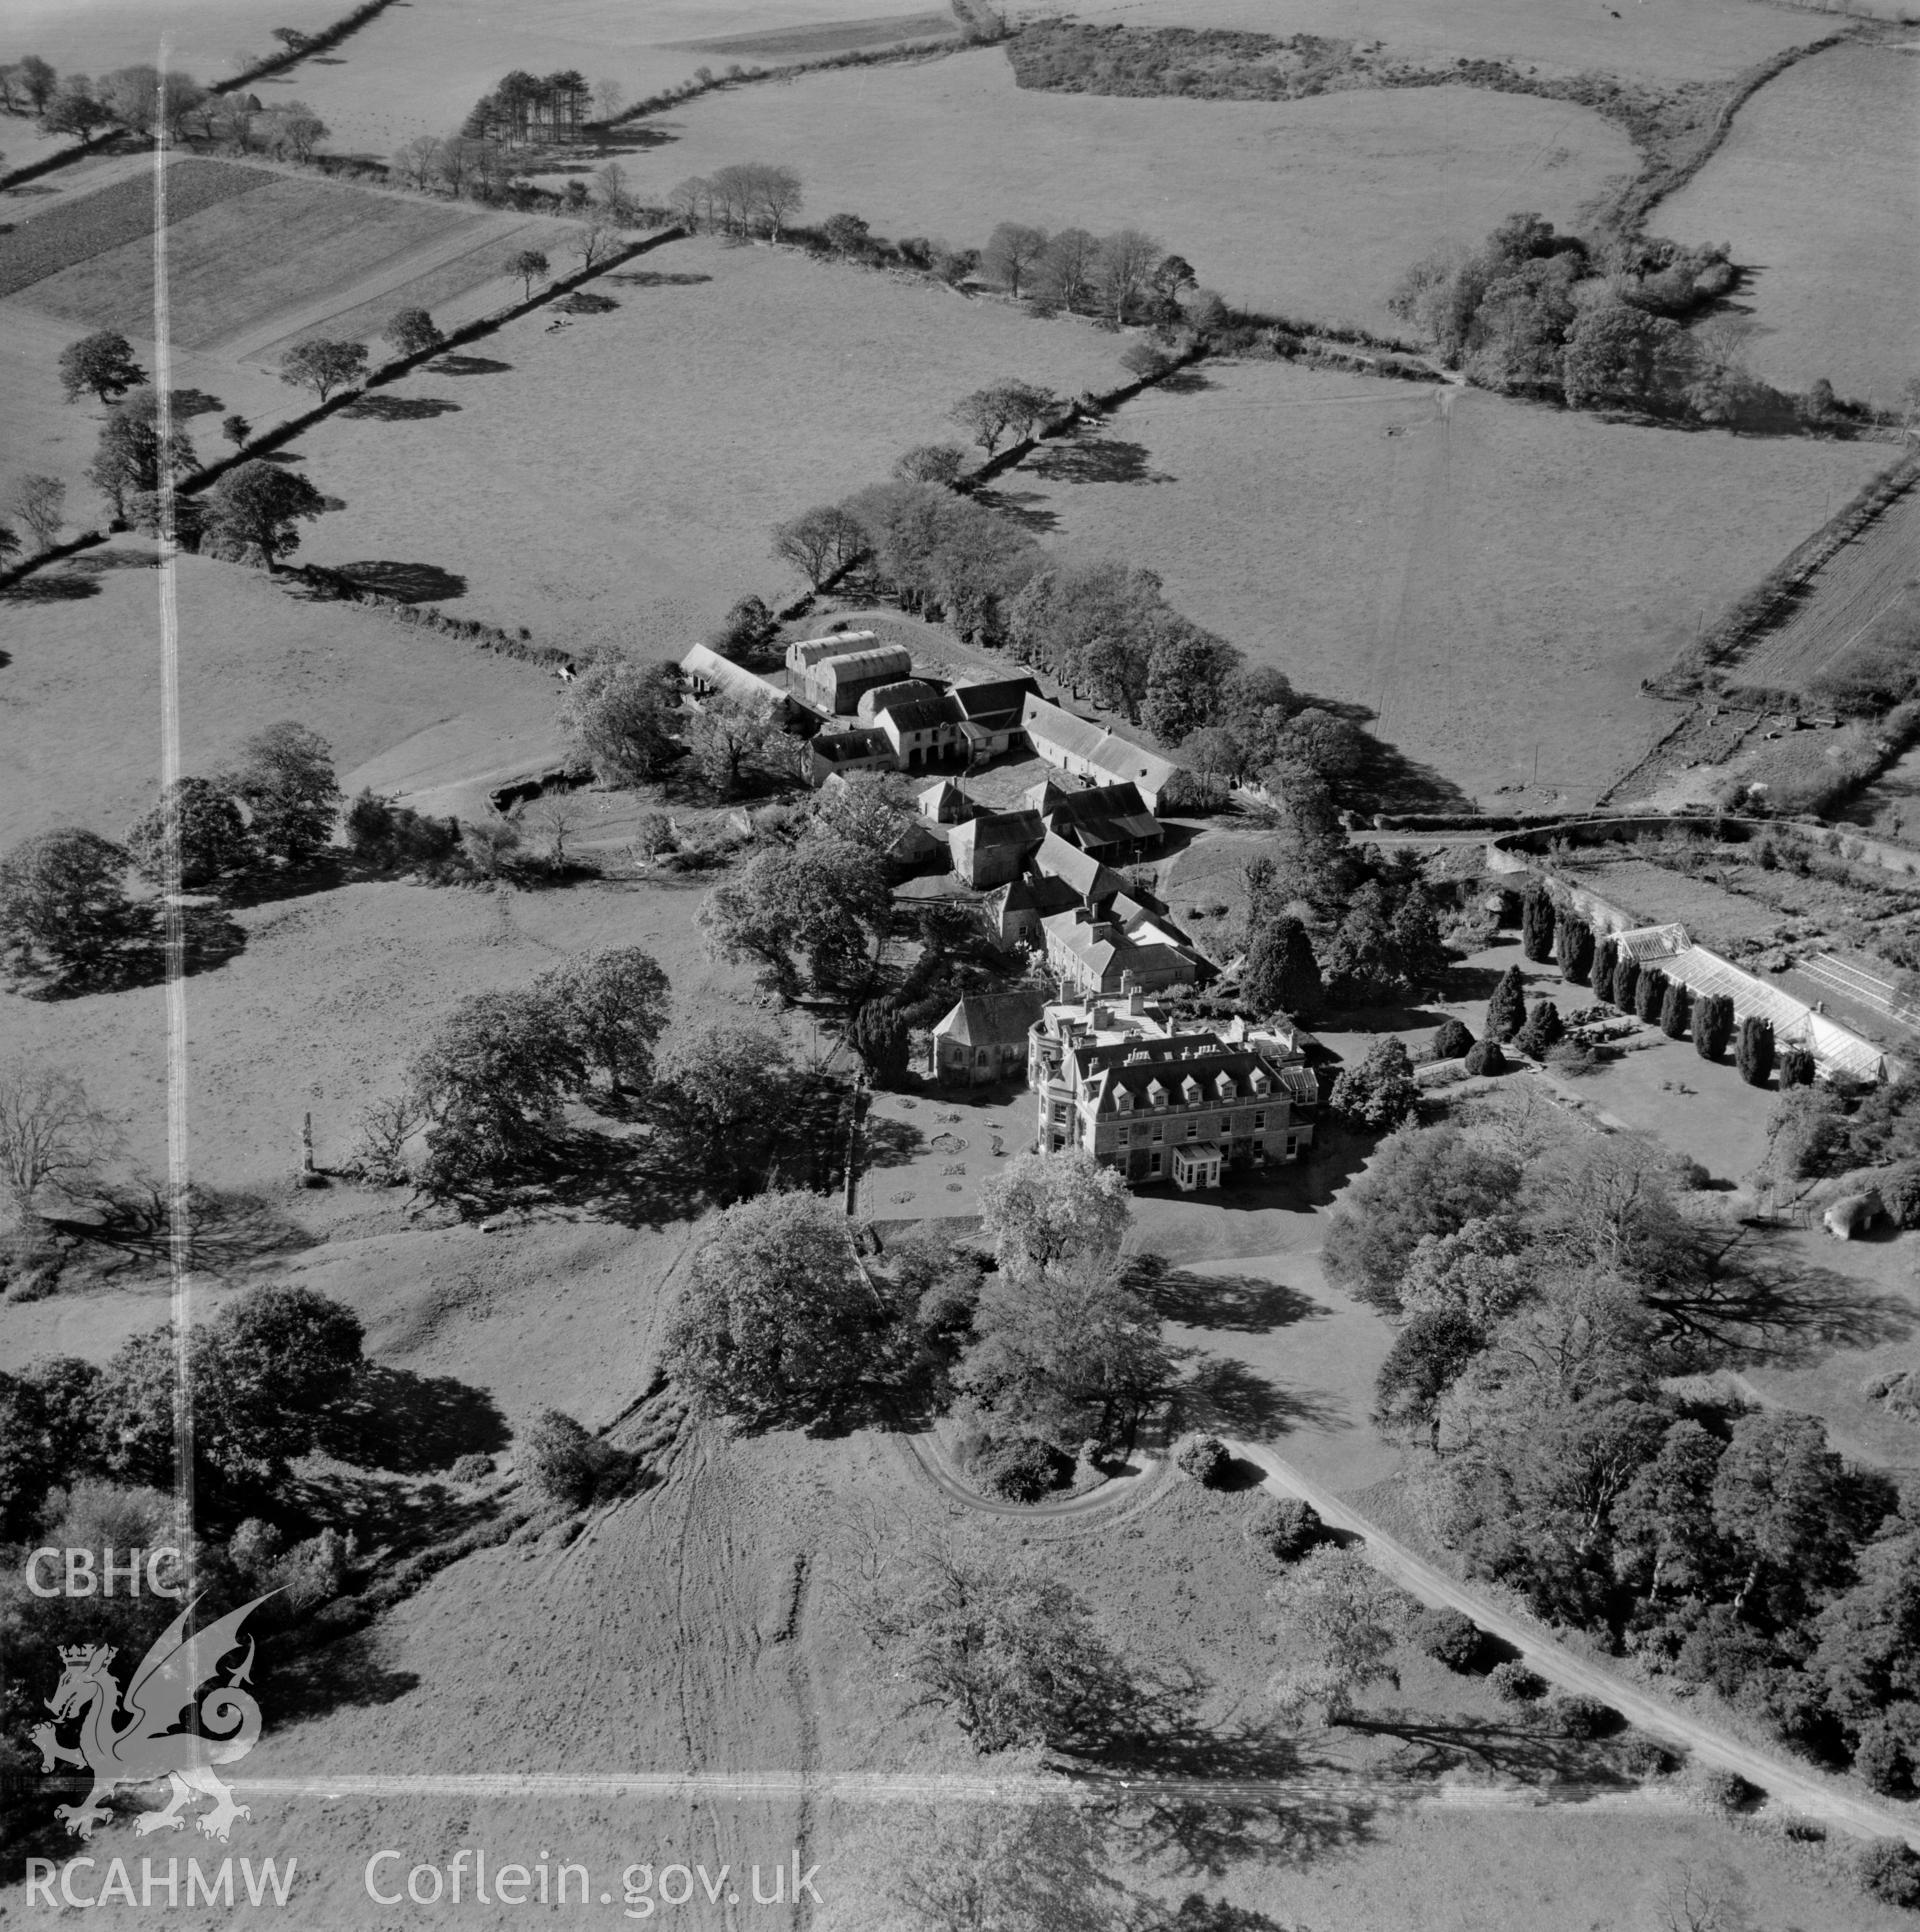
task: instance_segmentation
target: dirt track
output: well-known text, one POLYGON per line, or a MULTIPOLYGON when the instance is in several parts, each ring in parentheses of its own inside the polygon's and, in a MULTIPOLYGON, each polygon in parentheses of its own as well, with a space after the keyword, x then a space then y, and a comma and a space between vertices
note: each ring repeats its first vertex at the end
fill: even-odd
POLYGON ((1264 1470, 1268 1485, 1309 1502, 1328 1525, 1363 1537, 1368 1558, 1389 1578, 1428 1605, 1457 1609, 1472 1617, 1481 1628, 1515 1646, 1542 1675, 1571 1690, 1602 1699, 1642 1729, 1684 1744, 1699 1760, 1734 1771, 1765 1792, 1781 1808, 1864 1838, 1900 1837, 1920 1850, 1920 1829, 1809 1770, 1803 1770, 1731 1738, 1632 1687, 1616 1675, 1567 1651, 1541 1627, 1508 1612, 1413 1553, 1360 1513, 1264 1447, 1234 1441, 1233 1452, 1264 1470))

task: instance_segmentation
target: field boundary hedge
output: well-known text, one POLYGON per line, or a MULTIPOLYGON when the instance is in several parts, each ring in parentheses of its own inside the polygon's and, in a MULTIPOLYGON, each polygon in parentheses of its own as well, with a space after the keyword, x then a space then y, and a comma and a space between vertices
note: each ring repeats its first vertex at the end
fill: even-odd
POLYGON ((272 56, 228 79, 208 84, 208 93, 223 96, 262 79, 284 72, 316 54, 330 51, 393 4, 396 0, 366 0, 363 4, 281 55, 272 56))
POLYGON ((1920 480, 1920 451, 1909 451, 1869 482, 1749 591, 1735 601, 1708 632, 1684 652, 1666 672, 1642 682, 1642 690, 1652 696, 1680 699, 1696 696, 1715 682, 1711 674, 1733 664, 1762 634, 1784 618, 1791 603, 1818 570, 1847 543, 1863 534, 1920 480))
POLYGON ((63 168, 89 155, 108 151, 126 132, 121 128, 113 127, 77 144, 0 175, 0 191, 7 190, 63 168))

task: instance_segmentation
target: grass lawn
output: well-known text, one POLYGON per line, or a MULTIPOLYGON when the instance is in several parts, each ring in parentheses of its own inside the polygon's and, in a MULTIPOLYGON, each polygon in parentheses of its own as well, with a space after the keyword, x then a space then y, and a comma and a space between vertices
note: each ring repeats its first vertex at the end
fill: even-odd
POLYGON ((1380 736, 1472 797, 1523 793, 1515 808, 1588 803, 1668 726, 1670 708, 1644 699, 1638 685, 1820 521, 1827 508, 1885 464, 1881 446, 1740 439, 1624 426, 1490 396, 1249 363, 1208 367, 1200 394, 1153 393, 1126 407, 1097 439, 1044 453, 1002 480, 1001 492, 1064 544, 1150 563, 1176 606, 1310 691, 1373 709, 1380 736))
POLYGON ((1730 137, 1697 177, 1654 215, 1657 231, 1690 242, 1731 241, 1734 261, 1755 271, 1742 299, 1760 326, 1749 359, 1758 376, 1798 389, 1826 376, 1842 395, 1867 396, 1888 407, 1920 364, 1920 207, 1912 188, 1913 129, 1920 114, 1920 56, 1880 44, 1837 47, 1791 69, 1768 84, 1741 110, 1730 137))
POLYGON ((349 506, 313 527, 307 553, 322 564, 383 557, 436 566, 467 580, 468 599, 453 608, 572 646, 612 638, 649 654, 679 653, 737 597, 752 591, 779 605, 801 586, 768 552, 773 524, 884 477, 903 448, 955 435, 944 414, 954 400, 993 378, 1018 375, 1068 393, 1115 379, 1120 342, 1080 322, 1043 323, 937 289, 810 262, 789 251, 677 242, 596 284, 621 307, 550 334, 540 317, 513 323, 467 356, 432 365, 381 394, 450 410, 413 420, 332 418, 298 445, 314 481, 349 506))
POLYGON ((1586 108, 1563 103, 1452 88, 1341 93, 1285 104, 1103 98, 1019 90, 1003 52, 986 48, 921 65, 827 74, 782 87, 724 91, 653 123, 671 141, 627 163, 643 193, 664 195, 677 180, 755 155, 795 166, 806 184, 808 220, 850 208, 888 236, 929 235, 976 247, 1001 220, 1095 231, 1141 226, 1192 262, 1200 281, 1233 299, 1325 320, 1345 317, 1396 328, 1383 303, 1402 271, 1446 237, 1477 241, 1515 208, 1536 209, 1562 224, 1635 163, 1626 136, 1586 108))
MULTIPOLYGON (((173 335, 186 347, 207 346, 330 290, 342 289, 427 247, 469 236, 479 243, 495 218, 450 204, 344 186, 317 177, 289 175, 180 220, 169 229, 169 289, 173 335)), ((33 308, 91 328, 115 327, 136 335, 151 332, 153 307, 152 241, 142 236, 34 283, 26 299, 33 308)))
MULTIPOLYGON (((1684 7, 1638 6, 1613 10, 1577 0, 1088 0, 1073 9, 1075 18, 1146 28, 1234 29, 1285 37, 1300 33, 1383 42, 1396 57, 1505 59, 1552 74, 1600 70, 1654 82, 1730 76, 1779 49, 1819 38, 1825 24, 1740 0, 1696 0, 1684 7)), ((1052 9, 1033 0, 1012 9, 1015 18, 1047 15, 1052 9)))

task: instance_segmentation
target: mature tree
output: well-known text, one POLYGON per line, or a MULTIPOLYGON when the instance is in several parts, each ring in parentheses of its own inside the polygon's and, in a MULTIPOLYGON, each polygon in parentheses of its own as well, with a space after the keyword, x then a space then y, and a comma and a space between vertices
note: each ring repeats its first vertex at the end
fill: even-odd
POLYGON ((1542 883, 1535 881, 1527 887, 1522 906, 1522 950, 1526 958, 1537 963, 1545 963, 1554 956, 1555 910, 1552 900, 1542 883))
POLYGON ((177 481, 197 467, 198 460, 187 432, 175 418, 163 439, 160 422, 161 402, 155 391, 144 387, 133 390, 106 415, 88 477, 109 501, 117 518, 126 519, 134 498, 161 493, 164 481, 177 481))
POLYGON ((674 1029, 659 1044, 650 1101, 659 1146, 689 1172, 700 1175, 724 1196, 740 1190, 758 1172, 780 1116, 780 1098, 788 1068, 786 1045, 779 1035, 763 1029, 737 1023, 674 1029))
POLYGON ((1534 1005, 1523 1025, 1513 1037, 1513 1044, 1523 1053, 1536 1060, 1544 1060, 1547 1053, 1565 1037, 1566 1027, 1557 1007, 1551 1000, 1541 1000, 1534 1005))
POLYGON ((33 535, 40 550, 44 552, 52 546, 65 522, 66 483, 57 477, 41 474, 27 474, 16 483, 7 507, 33 535))
POLYGON ((1657 966, 1648 965, 1642 969, 1635 988, 1635 1012, 1643 1022, 1658 1023, 1665 1009, 1666 997, 1670 983, 1665 972, 1657 966))
POLYGON ((438 347, 444 340, 443 334, 429 312, 424 307, 408 306, 397 311, 389 318, 382 331, 382 337, 398 356, 413 356, 438 347))
POLYGON ((1260 921, 1250 942, 1240 981, 1243 1003, 1256 1014, 1284 1013, 1295 1018, 1317 1011, 1323 999, 1321 975, 1307 930, 1298 917, 1283 914, 1260 921))
POLYGON ((550 263, 546 254, 536 249, 529 248, 516 251, 502 264, 505 273, 522 281, 524 298, 530 300, 534 283, 547 277, 550 272, 550 263))
POLYGON ((174 782, 171 798, 144 815, 128 833, 127 848, 138 871, 164 890, 201 890, 246 867, 250 856, 246 824, 231 795, 211 780, 187 775, 174 782))
POLYGON ((661 778, 681 752, 672 730, 682 716, 676 687, 661 674, 661 667, 643 667, 625 658, 609 656, 592 661, 563 688, 558 713, 559 723, 571 746, 588 761, 601 782, 624 786, 643 784, 661 778))
POLYGON ((1330 1279, 1349 1293, 1388 1311, 1397 1309, 1406 1266, 1422 1236, 1451 1234, 1472 1220, 1499 1212, 1517 1196, 1522 1175, 1517 1164, 1468 1138, 1451 1125, 1428 1128, 1403 1127, 1379 1145, 1368 1168, 1350 1185, 1329 1220, 1322 1262, 1330 1279))
POLYGON ((322 141, 329 137, 330 131, 318 115, 308 104, 296 100, 276 104, 262 116, 260 123, 264 145, 278 157, 291 159, 302 164, 309 162, 322 141))
POLYGON ((54 67, 41 56, 30 54, 23 57, 14 67, 12 77, 23 93, 32 111, 38 113, 43 112, 55 90, 57 76, 54 67))
POLYGON ((324 403, 336 389, 364 381, 367 372, 368 350, 365 343, 314 339, 297 344, 282 355, 279 370, 281 379, 289 385, 312 389, 324 403))
POLYGON ((104 75, 98 85, 98 96, 116 122, 130 133, 143 138, 151 135, 161 116, 161 89, 158 69, 148 65, 136 65, 104 75))
POLYGON ((306 1287, 254 1286, 222 1306, 211 1322, 195 1330, 191 1355, 196 1449, 223 1476, 278 1477, 289 1461, 316 1448, 321 1422, 349 1396, 362 1360, 363 1328, 358 1316, 337 1302, 306 1287))
POLYGON ((867 1079, 876 1089, 896 1088, 904 1082, 911 1063, 911 1027, 901 1011, 889 1001, 870 999, 860 1006, 846 1028, 844 1038, 858 1056, 867 1079))
POLYGON ((1016 1157, 997 1170, 983 1187, 980 1200, 982 1223, 1004 1273, 1023 1277, 1070 1260, 1085 1257, 1111 1263, 1116 1260, 1132 1220, 1131 1196, 1120 1174, 1077 1147, 1057 1152, 1036 1152, 1016 1157))
POLYGON ((1059 404, 1059 399, 1051 389, 1015 379, 1000 385, 1004 403, 1006 427, 1016 441, 1026 440, 1035 435, 1059 404))
POLYGON ((748 662, 777 643, 780 624, 761 597, 750 594, 735 600, 717 626, 706 634, 705 641, 716 652, 736 662, 748 662))
POLYGON ((1423 1235, 1414 1245, 1399 1286, 1400 1307, 1408 1315, 1461 1314, 1480 1333, 1488 1332, 1531 1294, 1535 1261, 1522 1226, 1507 1213, 1497 1213, 1469 1220, 1451 1233, 1423 1235))
POLYGON ((1001 383, 989 385, 962 398, 949 412, 950 420, 965 429, 990 459, 1009 430, 1010 385, 1001 383))
POLYGON ((541 976, 534 986, 589 1063, 606 1074, 613 1095, 644 1090, 650 1084, 655 1051, 670 1014, 671 991, 667 976, 652 955, 639 947, 620 947, 576 955, 541 976))
POLYGON ((856 1600, 856 1615, 867 1636, 891 1659, 894 1672, 953 1717, 976 1751, 986 1755, 1023 1746, 1083 1749, 1122 1728, 1142 1697, 1079 1595, 1032 1563, 991 1550, 968 1551, 949 1540, 916 1540, 911 1549, 879 1562, 856 1600))
POLYGON ((762 224, 773 241, 778 242, 783 231, 803 207, 803 189, 799 175, 790 168, 766 164, 748 164, 746 168, 745 199, 750 219, 762 224))
POLYGON ((128 339, 118 331, 104 329, 77 340, 62 351, 57 365, 66 402, 71 403, 83 392, 91 391, 104 403, 112 403, 129 389, 145 383, 147 377, 135 359, 128 339))
POLYGON ((756 965, 764 984, 789 1002, 799 996, 805 978, 817 991, 847 994, 867 978, 886 931, 892 905, 884 867, 872 849, 845 838, 813 835, 792 846, 758 851, 737 876, 712 889, 696 915, 713 956, 756 965))
POLYGON ((1525 979, 1517 965, 1508 967, 1490 1000, 1485 1025, 1485 1036, 1501 1043, 1511 1040, 1526 1021, 1525 979))
POLYGON ((693 1254, 684 1295, 669 1324, 662 1357, 668 1371, 698 1409, 762 1424, 835 1415, 866 1389, 891 1380, 894 1307, 861 1267, 841 1208, 820 1195, 798 1192, 762 1196, 724 1210, 693 1254))
POLYGON ((1407 1626, 1411 1602, 1371 1566, 1359 1550, 1322 1545, 1301 1558, 1267 1591, 1276 1646, 1285 1660, 1268 1684, 1268 1695, 1284 1716, 1295 1721, 1317 1709, 1323 1724, 1339 1724, 1352 1714, 1355 1697, 1378 1682, 1398 1683, 1391 1659, 1395 1644, 1407 1626))
POLYGON ((73 993, 116 984, 134 963, 146 964, 156 926, 152 907, 131 900, 124 885, 131 860, 124 849, 82 828, 61 828, 30 837, 0 858, 0 960, 15 980, 33 983, 50 992, 73 993))
POLYGON ((822 225, 822 234, 835 253, 844 257, 865 253, 871 245, 870 227, 866 220, 855 214, 843 212, 829 217, 822 225))
MULTIPOLYGON (((1170 636, 1178 635, 1187 622, 1165 604, 1160 577, 1151 570, 1108 558, 1080 564, 1054 564, 1032 575, 1007 613, 1011 653, 1078 690, 1089 688, 1097 701, 1130 716, 1138 715, 1150 689, 1155 651, 1170 636)), ((1214 694, 1225 688, 1227 659, 1203 649, 1201 656, 1215 676, 1214 694)))
POLYGON ((858 521, 841 507, 830 505, 816 507, 774 527, 772 555, 798 569, 815 591, 865 556, 867 547, 866 534, 858 521))
POLYGON ((1613 977, 1619 954, 1618 941, 1612 933, 1599 935, 1596 941, 1590 972, 1591 985, 1597 999, 1607 1002, 1610 998, 1613 977))
POLYGON ((1417 1113, 1418 1089, 1407 1048, 1396 1038, 1389 1036, 1374 1041, 1361 1061, 1344 1069, 1333 1087, 1329 1104, 1343 1119, 1369 1132, 1392 1132, 1417 1113))
POLYGON ((1795 1088, 1812 1088, 1817 1070, 1816 1056, 1803 1044, 1790 1044, 1781 1054, 1778 1066, 1778 1085, 1783 1092, 1795 1088))
POLYGON ((342 796, 332 764, 330 746, 309 728, 294 721, 281 721, 254 734, 243 743, 239 765, 218 782, 248 808, 250 839, 261 854, 295 869, 311 864, 331 841, 342 796))
POLYGON ((1167 252, 1157 240, 1137 229, 1125 229, 1100 239, 1093 260, 1093 281, 1108 319, 1115 327, 1122 325, 1153 284, 1154 271, 1167 252))
POLYGON ((1577 313, 1562 358, 1562 377, 1569 406, 1656 407, 1668 400, 1686 373, 1688 341, 1678 323, 1622 302, 1598 302, 1577 313))
POLYGON ((394 152, 391 163, 392 174, 403 184, 417 192, 425 193, 438 174, 438 151, 441 144, 434 136, 418 135, 405 142, 394 152))
POLYGON ((1772 1071, 1775 1054, 1775 1039, 1772 1024, 1760 1016, 1750 1014, 1740 1021, 1737 1035, 1736 1064, 1741 1078, 1749 1085, 1764 1088, 1772 1071))
POLYGON ((1622 948, 1616 955, 1608 996, 1609 1002, 1626 1015, 1635 1013, 1640 972, 1639 962, 1622 948))
POLYGON ((207 530, 242 554, 257 552, 271 575, 279 558, 299 547, 298 521, 315 519, 327 508, 327 499, 306 476, 284 466, 254 458, 225 473, 213 487, 206 500, 207 530))
POLYGON ((1903 1518, 1857 1555, 1858 1581, 1824 1609, 1817 1620, 1818 1643, 1807 1668, 1822 1687, 1827 1708, 1858 1735, 1874 1724, 1894 1721, 1907 1742, 1910 1765, 1920 1741, 1920 1538, 1903 1518))
POLYGON ((1373 1421, 1388 1435, 1413 1435, 1434 1452, 1440 1450, 1442 1399, 1486 1341, 1481 1329, 1459 1309, 1441 1309, 1414 1314, 1397 1336, 1376 1377, 1373 1421))
POLYGON ((1224 640, 1168 610, 1158 626, 1149 651, 1141 718, 1147 728, 1168 745, 1183 745, 1193 731, 1211 723, 1220 713, 1228 680, 1240 661, 1240 653, 1224 640))
POLYGON ((252 437, 253 425, 243 414, 236 412, 223 417, 221 424, 222 437, 235 449, 240 448, 252 437))
POLYGON ((1091 305, 1095 292, 1095 276, 1100 243, 1085 229, 1071 228, 1055 233, 1048 242, 1034 278, 1036 294, 1049 306, 1071 311, 1091 305))
POLYGON ((1025 284, 1043 258, 1047 247, 1047 232, 1036 227, 1014 223, 1001 223, 993 231, 982 254, 982 267, 991 278, 1006 288, 1011 296, 1018 300, 1025 284))
POLYGON ((475 994, 460 1002, 440 1024, 410 1068, 410 1090, 428 1117, 425 1183, 435 1193, 465 1192, 476 1184, 505 1178, 547 1152, 564 1100, 583 1086, 586 1072, 585 1053, 542 993, 524 992, 475 994))
POLYGON ((1114 1265, 1112 1256, 1092 1243, 1046 1265, 1004 1267, 984 1284, 972 1320, 973 1339, 953 1377, 978 1405, 1009 1425, 1071 1448, 1086 1440, 1131 1443, 1141 1418, 1166 1395, 1172 1379, 1171 1359, 1162 1341, 1160 1318, 1149 1300, 1114 1265))
POLYGON ((883 858, 891 852, 903 831, 913 822, 915 814, 911 788, 901 773, 864 772, 832 776, 810 800, 806 822, 822 836, 852 841, 883 858))
POLYGON ((685 720, 684 739, 698 769, 715 790, 728 794, 738 789, 745 768, 768 751, 779 733, 768 709, 723 693, 708 697, 685 720))
POLYGON ((903 453, 893 465, 893 475, 901 480, 950 486, 959 477, 967 460, 965 450, 955 444, 917 446, 903 453))
POLYGON ((41 127, 49 134, 75 134, 84 142, 91 140, 100 129, 111 124, 114 118, 111 107, 96 94, 86 75, 69 75, 61 84, 43 113, 41 127))
POLYGON ((79 1199, 97 1179, 103 1163, 116 1151, 121 1137, 109 1116, 94 1104, 79 1077, 65 1068, 39 1062, 15 1061, 0 1064, 0 1188, 18 1221, 25 1247, 34 1247, 43 1222, 42 1205, 48 1192, 79 1199))
POLYGON ((1564 979, 1575 984, 1588 984, 1592 974, 1594 955, 1594 935, 1586 922, 1563 911, 1556 919, 1554 934, 1554 955, 1564 979))
POLYGON ((590 270, 607 257, 619 244, 619 228, 600 210, 591 210, 584 219, 575 226, 568 242, 569 251, 583 270, 590 270))

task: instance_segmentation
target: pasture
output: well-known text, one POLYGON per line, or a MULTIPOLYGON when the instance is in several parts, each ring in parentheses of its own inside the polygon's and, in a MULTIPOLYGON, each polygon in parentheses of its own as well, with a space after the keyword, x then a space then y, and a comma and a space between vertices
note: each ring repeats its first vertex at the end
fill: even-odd
POLYGON ((335 150, 384 156, 415 134, 444 135, 455 130, 476 101, 514 68, 543 74, 574 67, 592 82, 613 81, 628 103, 693 79, 699 69, 780 64, 925 35, 927 15, 894 9, 851 19, 848 0, 663 0, 639 12, 625 0, 557 0, 533 10, 506 0, 467 0, 452 18, 445 0, 419 0, 391 8, 334 51, 334 64, 305 63, 298 71, 296 93, 317 109, 333 131, 335 150))
POLYGON ((1627 136, 1592 111, 1573 104, 1453 88, 1337 93, 1290 103, 1105 98, 1019 90, 1003 50, 987 48, 907 67, 837 72, 713 95, 645 124, 669 139, 626 163, 640 193, 663 199, 676 181, 741 159, 793 164, 804 180, 808 221, 851 209, 888 236, 929 235, 977 247, 1000 220, 1093 229, 1145 228, 1192 263, 1201 282, 1235 301, 1320 319, 1351 318, 1377 328, 1398 328, 1384 301, 1404 269, 1447 237, 1476 241, 1515 209, 1536 209, 1562 225, 1636 164, 1627 136))
POLYGON ((14 61, 32 52, 48 60, 62 73, 75 69, 95 76, 133 64, 156 64, 164 35, 171 65, 204 81, 219 79, 278 50, 270 31, 283 23, 314 32, 349 11, 353 0, 303 0, 296 7, 269 0, 131 0, 7 0, 0 62, 14 61))
POLYGON ((452 572, 468 586, 453 612, 531 628, 539 639, 571 647, 608 638, 654 655, 684 650, 735 598, 752 591, 781 604, 804 586, 769 554, 773 524, 882 478, 905 447, 957 436, 944 414, 954 400, 994 378, 1020 376, 1066 393, 1119 380, 1119 339, 1072 319, 1046 323, 915 281, 813 263, 790 251, 698 241, 677 242, 595 282, 620 308, 552 332, 541 315, 513 322, 469 354, 446 358, 381 391, 378 413, 331 419, 302 438, 297 450, 317 484, 348 505, 313 528, 308 554, 321 564, 372 558, 452 572))
POLYGON ((1002 481, 1003 494, 1060 545, 1150 562, 1174 604, 1308 690, 1375 710, 1379 735, 1471 796, 1525 810, 1588 803, 1670 722, 1669 710, 1641 696, 1638 685, 1885 461, 1880 447, 1817 442, 1766 442, 1617 425, 1468 390, 1439 390, 1260 363, 1207 366, 1199 394, 1150 393, 1118 414, 1103 435, 1045 451, 1002 481))
POLYGON ((1731 241, 1734 260, 1755 271, 1739 300, 1759 324, 1749 358, 1756 375, 1782 386, 1801 390, 1825 376, 1842 395, 1867 396, 1887 407, 1920 368, 1920 201, 1913 188, 1914 129, 1920 118, 1920 53, 1878 43, 1837 47, 1793 67, 1760 90, 1739 113, 1728 139, 1692 182, 1655 212, 1655 229, 1687 243, 1731 241))
MULTIPOLYGON (((1756 5, 1747 0, 1689 0, 1687 5, 1636 4, 1613 9, 1584 0, 1087 0, 1071 10, 1076 19, 1146 28, 1234 29, 1284 37, 1302 33, 1382 43, 1397 58, 1505 59, 1552 75, 1597 69, 1652 82, 1726 78, 1782 48, 1818 38, 1826 25, 1811 14, 1756 5)), ((1025 0, 1008 11, 1015 19, 1045 16, 1058 11, 1039 0, 1025 0)))

